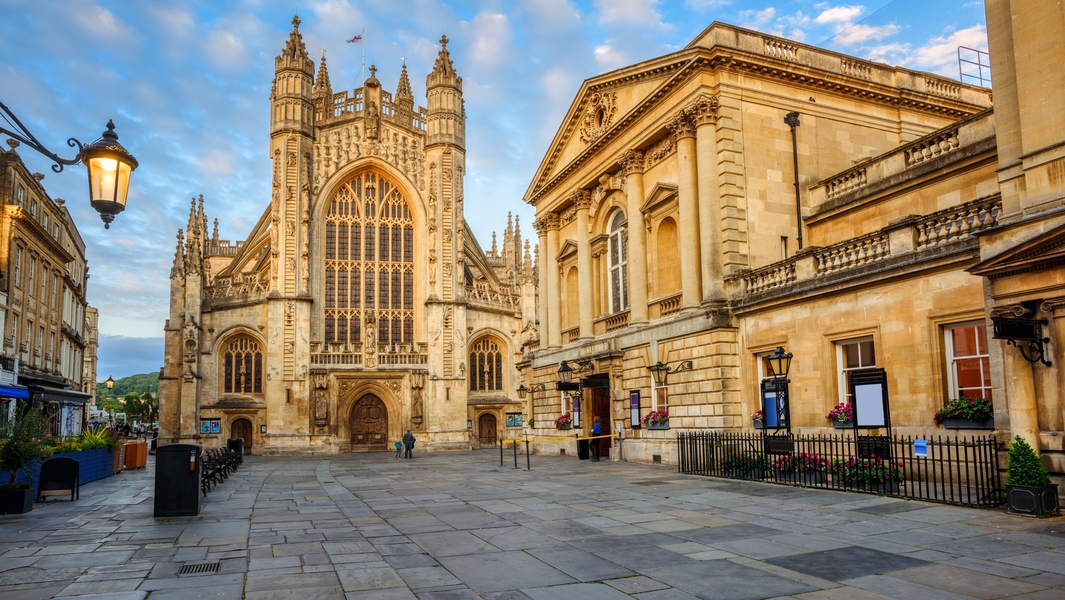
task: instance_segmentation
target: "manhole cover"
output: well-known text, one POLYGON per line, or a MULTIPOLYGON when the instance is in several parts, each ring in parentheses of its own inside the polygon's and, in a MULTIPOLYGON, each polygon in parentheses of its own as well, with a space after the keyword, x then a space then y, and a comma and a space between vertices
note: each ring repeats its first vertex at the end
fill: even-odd
POLYGON ((193 575, 215 573, 219 571, 220 567, 220 563, 216 562, 215 563, 197 564, 186 564, 182 566, 178 573, 179 576, 184 575, 193 575))

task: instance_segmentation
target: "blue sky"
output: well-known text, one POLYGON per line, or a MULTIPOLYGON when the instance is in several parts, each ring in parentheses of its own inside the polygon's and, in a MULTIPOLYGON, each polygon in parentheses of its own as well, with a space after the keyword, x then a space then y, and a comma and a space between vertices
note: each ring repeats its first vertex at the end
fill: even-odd
POLYGON ((274 57, 281 52, 297 10, 306 44, 315 62, 325 49, 334 91, 359 87, 360 47, 344 41, 365 29, 366 64, 376 64, 385 89, 393 91, 405 56, 416 98, 424 98, 425 76, 432 67, 441 34, 447 34, 456 68, 463 77, 467 112, 466 214, 483 248, 490 248, 492 231, 502 232, 509 211, 521 217, 524 235, 533 237, 532 210, 520 200, 583 79, 682 48, 712 21, 724 21, 866 58, 957 77, 957 46, 986 48, 982 2, 967 0, 874 0, 842 3, 798 0, 497 0, 440 2, 424 0, 186 1, 0 0, 0 97, 49 149, 69 158, 65 140, 73 136, 86 143, 98 138, 109 118, 114 119, 121 142, 139 158, 127 209, 106 232, 88 203, 82 166, 54 175, 46 159, 23 147, 19 150, 31 169, 48 175, 43 183, 53 198, 64 197, 87 243, 90 267, 89 302, 100 310, 99 378, 154 371, 162 364, 162 326, 168 314, 169 278, 177 228, 185 226, 190 198, 203 193, 209 218, 219 218, 222 239, 243 239, 269 200, 268 109, 274 57))

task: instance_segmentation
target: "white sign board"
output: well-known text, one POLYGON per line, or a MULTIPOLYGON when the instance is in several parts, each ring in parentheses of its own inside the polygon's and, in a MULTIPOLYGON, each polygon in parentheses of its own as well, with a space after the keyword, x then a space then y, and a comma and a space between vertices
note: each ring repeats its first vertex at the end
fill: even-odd
POLYGON ((883 392, 881 383, 869 384, 855 385, 854 390, 856 417, 858 421, 856 425, 860 427, 886 427, 883 392))

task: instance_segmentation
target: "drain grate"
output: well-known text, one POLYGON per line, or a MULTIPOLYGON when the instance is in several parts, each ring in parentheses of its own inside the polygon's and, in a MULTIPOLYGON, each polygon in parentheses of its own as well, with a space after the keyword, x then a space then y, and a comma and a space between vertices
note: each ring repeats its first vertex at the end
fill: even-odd
POLYGON ((220 570, 220 563, 214 562, 215 563, 186 564, 182 566, 178 573, 179 576, 184 575, 191 575, 216 573, 220 570))

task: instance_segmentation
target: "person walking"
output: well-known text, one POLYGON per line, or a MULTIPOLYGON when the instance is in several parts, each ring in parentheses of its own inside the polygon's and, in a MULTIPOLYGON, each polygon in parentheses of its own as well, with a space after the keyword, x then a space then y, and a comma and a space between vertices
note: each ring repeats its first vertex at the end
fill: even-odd
POLYGON ((593 457, 592 459, 595 463, 600 461, 600 439, 595 436, 599 436, 601 432, 601 424, 600 417, 596 416, 593 421, 592 432, 593 439, 590 440, 593 457))
POLYGON ((397 441, 394 445, 396 451, 396 455, 395 456, 397 459, 401 458, 401 454, 403 445, 401 442, 397 441))
POLYGON ((412 452, 416 439, 409 428, 404 435, 402 439, 405 449, 404 458, 408 459, 412 458, 412 452))

